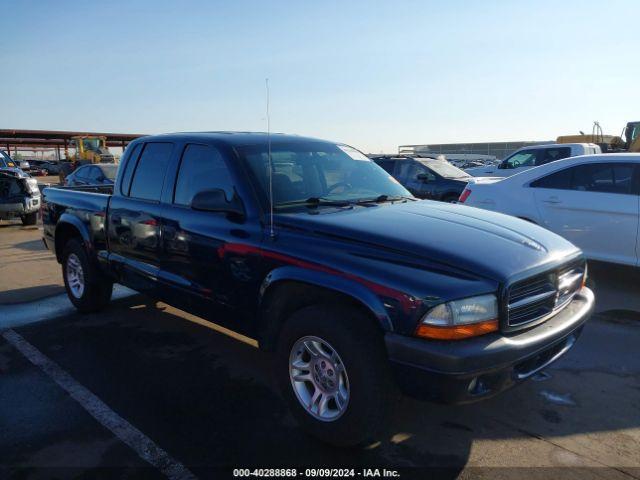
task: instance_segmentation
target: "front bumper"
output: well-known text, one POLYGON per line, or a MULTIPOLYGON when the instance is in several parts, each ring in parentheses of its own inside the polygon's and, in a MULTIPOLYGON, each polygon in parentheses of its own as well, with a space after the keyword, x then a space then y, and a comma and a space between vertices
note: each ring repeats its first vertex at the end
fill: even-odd
POLYGON ((384 336, 387 349, 399 386, 407 394, 420 398, 447 403, 467 403, 490 397, 528 378, 545 368, 563 355, 572 347, 593 310, 594 298, 592 291, 584 287, 562 311, 544 323, 530 329, 507 334, 489 334, 467 340, 453 341, 433 341, 389 333, 384 336))
POLYGON ((41 201, 41 197, 39 196, 27 197, 23 202, 0 202, 0 218, 6 218, 23 215, 39 211, 41 201))

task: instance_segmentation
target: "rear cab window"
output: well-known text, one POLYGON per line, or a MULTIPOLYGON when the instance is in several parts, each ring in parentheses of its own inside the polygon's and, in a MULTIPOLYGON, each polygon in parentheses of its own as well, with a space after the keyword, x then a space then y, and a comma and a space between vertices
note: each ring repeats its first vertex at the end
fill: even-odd
POLYGON ((171 156, 174 147, 173 143, 154 143, 146 143, 134 170, 129 191, 129 196, 138 199, 159 202, 162 193, 164 178, 171 156))
POLYGON ((120 193, 125 196, 128 196, 132 175, 136 165, 141 148, 143 144, 138 142, 129 153, 124 166, 125 170, 123 171, 122 178, 120 185, 120 193))

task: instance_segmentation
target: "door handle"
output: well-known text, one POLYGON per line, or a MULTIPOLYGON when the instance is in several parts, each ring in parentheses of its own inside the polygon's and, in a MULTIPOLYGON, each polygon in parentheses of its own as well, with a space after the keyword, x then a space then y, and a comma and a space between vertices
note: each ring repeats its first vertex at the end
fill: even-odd
POLYGON ((553 196, 543 201, 546 203, 553 204, 559 204, 563 202, 558 198, 559 197, 554 196, 553 196))

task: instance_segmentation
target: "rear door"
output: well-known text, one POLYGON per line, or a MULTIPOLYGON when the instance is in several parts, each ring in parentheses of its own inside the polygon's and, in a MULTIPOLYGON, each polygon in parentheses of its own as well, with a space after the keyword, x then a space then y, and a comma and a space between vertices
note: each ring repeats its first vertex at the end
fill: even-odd
POLYGON ((639 200, 637 188, 637 169, 633 163, 614 163, 605 162, 582 164, 562 170, 531 183, 538 209, 546 227, 564 237, 584 250, 589 258, 632 265, 636 265, 638 259, 636 249, 638 233, 639 200))
POLYGON ((118 192, 114 192, 109 206, 108 233, 110 256, 113 266, 120 275, 122 283, 134 289, 152 294, 157 293, 157 280, 160 262, 161 245, 160 241, 162 212, 163 208, 160 201, 167 169, 171 160, 174 144, 167 142, 150 142, 143 145, 138 144, 127 161, 118 192))

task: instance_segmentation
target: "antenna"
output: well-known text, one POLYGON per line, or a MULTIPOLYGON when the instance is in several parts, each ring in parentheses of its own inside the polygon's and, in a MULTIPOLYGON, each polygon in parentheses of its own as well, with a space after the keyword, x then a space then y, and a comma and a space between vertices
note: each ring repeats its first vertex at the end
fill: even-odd
POLYGON ((269 173, 268 177, 269 187, 269 234, 272 239, 275 237, 274 224, 273 185, 273 170, 271 150, 270 124, 269 97, 269 79, 265 78, 266 92, 266 108, 267 130, 268 154, 268 169, 269 173))

